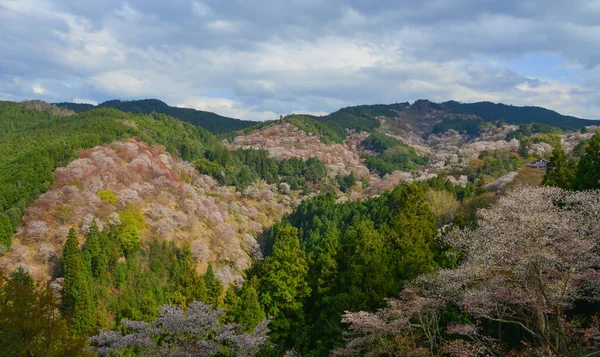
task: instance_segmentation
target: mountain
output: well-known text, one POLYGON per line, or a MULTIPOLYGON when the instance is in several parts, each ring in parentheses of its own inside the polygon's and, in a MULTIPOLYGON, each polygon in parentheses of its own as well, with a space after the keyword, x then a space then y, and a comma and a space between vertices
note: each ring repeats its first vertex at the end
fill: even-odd
POLYGON ((591 120, 562 115, 554 111, 539 107, 526 106, 522 107, 488 102, 468 103, 462 103, 455 101, 450 101, 442 103, 435 103, 424 99, 420 99, 411 104, 407 102, 390 104, 362 105, 344 108, 325 116, 295 115, 286 115, 286 120, 300 127, 319 134, 327 140, 341 142, 347 135, 347 130, 371 132, 382 125, 387 126, 389 130, 400 130, 411 131, 424 135, 430 134, 434 129, 435 125, 445 121, 444 126, 449 128, 453 126, 466 127, 477 129, 473 122, 465 124, 465 121, 484 122, 491 122, 502 121, 509 124, 519 125, 537 123, 558 128, 562 130, 577 130, 584 126, 600 125, 600 120, 591 120))
POLYGON ((558 127, 565 130, 576 130, 584 126, 600 124, 600 120, 590 120, 569 116, 562 115, 554 111, 540 107, 530 106, 515 106, 498 103, 487 102, 467 103, 462 103, 455 101, 450 101, 440 104, 444 107, 456 113, 476 115, 486 120, 503 120, 508 123, 513 124, 525 124, 534 122, 558 127))
MULTIPOLYGON (((544 247, 553 260, 569 252, 596 254, 595 244, 568 240, 578 231, 597 241, 598 191, 578 192, 566 195, 552 187, 525 188, 508 200, 496 197, 507 192, 506 185, 540 185, 544 172, 524 167, 533 158, 549 158, 555 144, 561 143, 573 160, 594 176, 600 137, 598 125, 575 130, 528 122, 520 126, 450 109, 445 105, 423 100, 412 103, 349 107, 323 117, 294 115, 241 130, 219 139, 202 127, 153 111, 149 114, 126 113, 110 106, 65 108, 37 101, 21 103, 0 101, 0 321, 10 328, 23 319, 15 307, 35 312, 39 300, 21 297, 35 293, 33 281, 48 282, 54 307, 43 311, 65 319, 65 329, 89 338, 101 329, 119 329, 91 339, 93 347, 105 342, 124 353, 128 345, 113 339, 122 332, 153 320, 162 315, 185 317, 180 308, 198 308, 225 323, 236 322, 246 332, 270 315, 269 356, 293 349, 306 355, 325 356, 343 345, 347 322, 365 321, 341 319, 345 311, 375 312, 419 275, 445 271, 442 281, 448 284, 448 277, 471 279, 468 289, 478 289, 479 275, 470 276, 459 266, 466 263, 436 238, 449 227, 475 228, 484 233, 476 245, 487 248, 496 236, 508 240, 515 253, 530 253, 538 261, 536 250, 520 250, 523 225, 534 233, 542 227, 552 227, 546 233, 560 240, 553 244, 529 242, 532 247, 544 247), (478 209, 491 207, 504 204, 504 211, 478 219, 478 209), (560 213, 553 205, 558 202, 574 202, 560 213), (544 217, 544 226, 538 223, 537 215, 544 217), (577 219, 565 223, 565 214, 577 219)), ((455 319, 455 311, 442 309, 432 300, 417 300, 414 292, 393 307, 434 309, 439 322, 455 319)), ((511 282, 502 293, 518 297, 529 284, 520 265, 491 276, 490 287, 495 287, 507 271, 524 282, 515 290, 511 282)), ((571 270, 561 268, 580 259, 573 254, 561 267, 549 262, 549 289, 563 283, 571 270)), ((579 285, 597 278, 595 264, 583 266, 571 296, 579 295, 579 285)), ((542 313, 553 319, 555 310, 546 310, 536 285, 530 292, 540 310, 535 316, 523 315, 537 324, 542 313)), ((504 250, 502 239, 482 253, 477 268, 490 268, 488 260, 504 250)), ((512 349, 527 334, 503 334, 512 349)), ((480 301, 502 298, 484 291, 480 301)), ((488 324, 487 316, 474 315, 475 320, 488 324)), ((429 345, 422 338, 411 349, 429 345)), ((449 282, 463 292, 465 285, 449 282)), ((521 254, 511 257, 521 265, 521 254)), ((507 260, 502 254, 497 265, 507 260)))
POLYGON ((135 114, 148 114, 155 112, 165 114, 204 128, 209 131, 216 134, 230 132, 243 129, 252 126, 257 122, 236 119, 222 116, 214 113, 187 108, 172 107, 161 101, 156 99, 143 99, 130 101, 112 100, 101 103, 97 106, 89 104, 73 103, 64 102, 55 104, 58 106, 67 108, 77 112, 85 112, 97 108, 108 107, 135 114))

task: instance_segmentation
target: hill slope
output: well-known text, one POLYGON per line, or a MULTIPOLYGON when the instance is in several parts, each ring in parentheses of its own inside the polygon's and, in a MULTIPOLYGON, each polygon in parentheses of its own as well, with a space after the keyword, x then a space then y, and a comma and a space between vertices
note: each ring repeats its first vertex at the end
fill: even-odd
POLYGON ((243 129, 255 125, 257 122, 248 121, 225 117, 214 113, 187 108, 172 107, 161 101, 156 99, 143 99, 130 101, 112 100, 101 103, 97 106, 89 104, 71 103, 57 103, 56 106, 68 108, 76 112, 85 112, 97 108, 108 107, 135 114, 150 114, 154 112, 165 114, 204 128, 209 131, 215 133, 225 133, 243 129))
POLYGON ((469 114, 476 115, 484 119, 489 121, 502 119, 508 123, 513 124, 525 124, 535 122, 558 127, 564 130, 576 130, 584 126, 600 124, 600 120, 590 120, 569 116, 562 115, 554 111, 540 107, 528 106, 515 106, 498 103, 487 102, 467 103, 462 103, 454 101, 442 102, 442 106, 457 113, 469 114))
POLYGON ((166 241, 190 248, 196 269, 203 273, 209 263, 215 265, 217 275, 227 284, 241 277, 242 273, 261 252, 254 237, 291 210, 292 203, 269 186, 255 186, 256 193, 241 197, 208 176, 198 174, 192 166, 170 156, 163 146, 150 146, 137 139, 130 139, 124 142, 116 142, 81 151, 78 158, 55 172, 56 179, 50 190, 39 197, 25 212, 23 223, 15 235, 12 249, 0 258, 0 269, 11 271, 18 266, 24 266, 37 279, 58 276, 57 262, 69 228, 73 228, 81 238, 88 233, 94 221, 100 231, 113 229, 125 231, 131 223, 132 218, 136 218, 142 247, 146 247, 153 241, 166 241))
POLYGON ((428 100, 418 100, 411 104, 407 102, 384 105, 363 105, 344 108, 325 116, 318 117, 307 115, 289 115, 284 119, 302 129, 319 135, 327 141, 342 142, 347 135, 349 131, 364 131, 371 132, 381 127, 384 131, 397 132, 414 132, 424 137, 432 132, 439 133, 439 128, 463 128, 476 134, 484 123, 490 123, 501 120, 509 124, 518 125, 536 123, 552 126, 564 130, 577 130, 584 126, 600 125, 600 120, 590 120, 562 115, 554 111, 539 107, 522 107, 488 102, 470 103, 461 103, 454 101, 435 103, 428 100))

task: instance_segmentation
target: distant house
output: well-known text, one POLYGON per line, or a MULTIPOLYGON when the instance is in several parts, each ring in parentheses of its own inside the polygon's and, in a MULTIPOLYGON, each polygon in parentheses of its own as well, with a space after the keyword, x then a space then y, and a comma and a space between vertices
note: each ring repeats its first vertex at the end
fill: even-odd
POLYGON ((542 170, 546 170, 550 161, 543 159, 539 159, 537 160, 532 162, 526 165, 526 166, 530 168, 534 168, 542 170))

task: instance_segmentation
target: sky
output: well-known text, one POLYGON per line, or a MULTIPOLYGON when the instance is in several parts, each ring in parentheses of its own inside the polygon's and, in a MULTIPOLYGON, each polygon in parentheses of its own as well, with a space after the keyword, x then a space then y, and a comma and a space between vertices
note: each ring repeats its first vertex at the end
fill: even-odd
POLYGON ((28 99, 96 103, 112 99, 158 98, 171 105, 210 111, 227 116, 252 120, 274 119, 281 114, 298 113, 325 114, 350 105, 403 102, 426 98, 437 102, 456 100, 464 102, 489 101, 518 105, 542 106, 565 114, 588 118, 600 118, 600 0, 381 0, 130 0, 0 0, 0 99, 18 101, 28 99))

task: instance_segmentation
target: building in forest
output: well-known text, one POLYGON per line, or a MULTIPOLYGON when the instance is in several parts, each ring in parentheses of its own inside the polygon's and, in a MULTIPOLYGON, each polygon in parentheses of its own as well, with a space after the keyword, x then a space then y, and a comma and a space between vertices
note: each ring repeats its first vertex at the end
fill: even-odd
POLYGON ((539 159, 537 160, 532 162, 526 165, 527 167, 531 168, 535 168, 546 171, 549 161, 544 159, 539 159))

